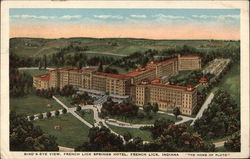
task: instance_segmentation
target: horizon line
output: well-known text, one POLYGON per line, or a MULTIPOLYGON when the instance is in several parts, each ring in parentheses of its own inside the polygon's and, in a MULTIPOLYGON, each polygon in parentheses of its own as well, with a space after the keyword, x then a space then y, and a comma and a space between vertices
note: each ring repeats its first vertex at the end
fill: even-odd
POLYGON ((104 37, 100 38, 96 37, 60 37, 56 38, 40 37, 9 37, 9 39, 18 38, 26 38, 41 39, 52 39, 50 40, 57 39, 65 39, 80 38, 85 38, 100 39, 136 39, 151 40, 229 40, 240 41, 240 39, 215 39, 211 38, 206 39, 202 38, 204 39, 196 39, 198 38, 194 39, 160 39, 154 38, 156 39, 152 38, 153 39, 147 38, 143 38, 137 37, 139 38, 131 37, 104 37))

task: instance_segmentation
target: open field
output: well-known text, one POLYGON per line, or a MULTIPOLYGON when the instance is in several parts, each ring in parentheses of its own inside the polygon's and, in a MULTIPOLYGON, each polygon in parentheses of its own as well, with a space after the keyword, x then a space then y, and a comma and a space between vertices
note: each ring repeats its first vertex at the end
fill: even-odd
MULTIPOLYGON (((117 116, 119 115, 113 116, 109 116, 109 118, 115 119, 121 121, 128 122, 134 124, 154 124, 155 120, 159 119, 163 119, 168 120, 168 119, 173 121, 177 121, 174 116, 166 115, 168 114, 151 113, 152 117, 152 119, 148 119, 146 116, 142 119, 135 117, 129 117, 125 119, 123 116, 117 116)), ((139 112, 142 112, 140 109, 139 112)))
POLYGON ((45 74, 49 72, 49 70, 20 70, 20 72, 24 72, 30 74, 32 76, 44 75, 45 74))
POLYGON ((132 136, 132 138, 139 137, 143 140, 148 141, 152 141, 151 134, 151 132, 146 130, 142 130, 134 128, 123 128, 110 125, 108 126, 115 132, 121 135, 122 135, 126 132, 129 132, 132 136))
POLYGON ((76 105, 74 105, 70 104, 71 99, 69 98, 71 97, 66 97, 58 95, 56 95, 56 99, 57 98, 68 107, 76 107, 76 105))
POLYGON ((31 94, 23 97, 19 97, 17 98, 11 97, 10 100, 10 110, 14 110, 18 113, 29 115, 46 112, 54 110, 62 109, 64 107, 62 107, 52 99, 43 98, 35 95, 31 95, 31 94), (48 108, 47 105, 48 104, 52 104, 53 106, 52 108, 48 108))
POLYGON ((218 40, 214 41, 206 40, 160 40, 144 39, 122 38, 106 38, 102 39, 94 38, 86 38, 68 38, 52 39, 30 38, 14 38, 10 39, 10 48, 11 52, 15 53, 20 56, 38 57, 42 57, 44 54, 49 55, 56 53, 61 48, 67 47, 71 44, 83 47, 88 47, 88 52, 107 53, 121 54, 128 55, 135 52, 141 52, 145 51, 149 49, 155 49, 160 51, 166 49, 171 48, 180 47, 184 45, 188 45, 196 48, 207 49, 214 48, 227 45, 229 43, 238 43, 236 42, 222 41, 218 40))
POLYGON ((234 100, 235 100, 238 105, 240 105, 240 67, 239 63, 235 63, 231 68, 227 74, 222 78, 218 86, 212 90, 213 92, 219 89, 223 89, 230 93, 230 94, 234 100))
POLYGON ((74 148, 77 146, 81 145, 83 142, 88 141, 88 134, 89 128, 74 117, 70 114, 66 114, 56 117, 51 117, 53 118, 39 120, 33 121, 34 125, 39 126, 40 126, 43 131, 55 136, 56 138, 57 136, 57 142, 59 145, 60 146, 64 146, 72 148, 74 148), (61 128, 61 130, 55 130, 54 127, 55 125, 59 125, 61 128))
POLYGON ((186 71, 179 71, 178 75, 175 76, 176 79, 182 79, 187 77, 192 71, 188 71, 190 70, 186 71))
POLYGON ((94 112, 93 111, 89 109, 89 112, 85 111, 87 110, 82 110, 79 112, 76 111, 76 113, 88 122, 93 125, 94 125, 94 112), (83 116, 81 112, 84 111, 85 112, 83 116))

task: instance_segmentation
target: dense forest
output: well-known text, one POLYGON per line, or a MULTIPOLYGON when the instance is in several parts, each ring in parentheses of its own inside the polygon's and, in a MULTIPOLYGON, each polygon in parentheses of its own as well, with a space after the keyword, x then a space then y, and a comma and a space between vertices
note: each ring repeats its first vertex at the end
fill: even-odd
POLYGON ((56 138, 53 136, 45 133, 39 128, 41 127, 35 127, 32 122, 28 121, 26 117, 22 115, 11 112, 10 115, 10 150, 13 151, 57 151, 59 150, 58 145, 56 142, 56 138))
POLYGON ((112 152, 123 151, 128 152, 126 151, 143 152, 212 152, 216 150, 213 144, 204 141, 198 134, 190 132, 185 124, 181 125, 174 125, 173 121, 167 120, 168 121, 162 120, 156 120, 153 127, 152 126, 151 131, 153 138, 153 142, 147 143, 143 143, 143 140, 139 137, 134 137, 133 140, 130 140, 132 136, 125 133, 124 137, 126 140, 125 144, 122 143, 121 137, 115 135, 110 132, 110 130, 105 127, 99 128, 95 127, 90 129, 88 137, 89 137, 89 142, 85 142, 81 145, 75 148, 76 151, 108 151, 112 152))

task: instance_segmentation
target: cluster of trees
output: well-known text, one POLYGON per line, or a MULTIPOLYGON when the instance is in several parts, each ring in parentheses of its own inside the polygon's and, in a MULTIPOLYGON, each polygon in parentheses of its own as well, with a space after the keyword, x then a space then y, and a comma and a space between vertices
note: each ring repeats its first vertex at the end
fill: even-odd
POLYGON ((41 127, 36 127, 30 122, 29 122, 25 116, 16 114, 15 112, 11 112, 10 115, 10 143, 10 150, 13 151, 57 151, 59 150, 58 145, 56 142, 56 138, 53 136, 45 133, 39 128, 41 127))
MULTIPOLYGON (((150 104, 152 103, 145 103, 143 106, 143 110, 148 118, 148 119, 152 119, 151 111, 152 112, 157 113, 158 109, 159 111, 158 103, 150 104)), ((140 118, 143 118, 144 116, 144 114, 140 114, 142 113, 138 114, 139 119, 140 118)))
POLYGON ((72 100, 71 104, 93 104, 93 103, 95 99, 89 96, 87 92, 83 92, 85 93, 77 94, 73 94, 71 97, 71 102, 72 100))
POLYGON ((100 128, 95 127, 90 129, 88 137, 89 137, 89 142, 86 142, 79 146, 74 150, 79 151, 122 151, 129 152, 127 151, 140 152, 212 152, 216 150, 213 144, 205 142, 198 134, 189 131, 189 130, 185 124, 175 125, 173 121, 167 120, 168 121, 162 120, 156 120, 153 127, 150 128, 152 133, 153 141, 149 143, 143 143, 143 141, 140 137, 136 137, 131 140, 132 136, 128 133, 124 133, 124 138, 126 142, 124 145, 122 142, 122 138, 111 133, 106 127, 100 128))
MULTIPOLYGON (((208 79, 208 83, 202 87, 203 88, 198 89, 197 94, 197 105, 194 111, 193 110, 193 114, 197 114, 199 110, 203 104, 208 94, 211 90, 213 88, 217 86, 218 86, 219 83, 225 74, 227 74, 227 73, 230 69, 232 65, 232 62, 230 62, 224 69, 221 73, 221 74, 217 76, 213 76, 209 75, 211 77, 209 78, 208 79)), ((206 75, 205 77, 207 77, 206 75)))
POLYGON ((218 90, 215 94, 213 101, 209 104, 209 106, 204 112, 202 117, 195 121, 194 126, 194 130, 199 133, 203 137, 206 139, 211 140, 209 139, 214 139, 230 135, 240 130, 240 112, 239 108, 235 102, 230 95, 230 94, 223 90, 218 90))
POLYGON ((195 70, 193 71, 187 76, 180 79, 179 79, 175 76, 171 77, 169 80, 170 84, 184 86, 188 86, 186 85, 190 84, 194 86, 195 86, 200 83, 199 82, 199 81, 201 77, 205 77, 208 81, 215 76, 212 74, 203 74, 201 70, 195 70))
POLYGON ((46 89, 37 89, 36 91, 36 95, 42 97, 49 98, 47 99, 52 98, 53 95, 58 94, 55 92, 59 92, 59 88, 57 89, 50 88, 48 89, 44 90, 46 89))
POLYGON ((123 102, 119 104, 115 102, 113 102, 111 98, 108 98, 106 102, 104 103, 103 104, 101 111, 102 116, 115 115, 123 116, 124 118, 137 116, 138 110, 139 108, 135 105, 132 103, 128 101, 123 101, 123 102))
POLYGON ((24 72, 19 72, 17 68, 18 67, 22 67, 24 62, 19 58, 15 55, 10 54, 10 65, 9 78, 9 82, 10 96, 19 97, 17 96, 22 96, 31 92, 33 89, 32 87, 33 81, 32 77, 28 74, 24 72))
POLYGON ((65 85, 60 91, 59 95, 64 96, 68 96, 66 97, 71 96, 76 93, 76 91, 73 87, 72 85, 65 85))
POLYGON ((101 151, 99 152, 108 151, 114 152, 121 151, 123 148, 123 142, 121 138, 121 137, 118 136, 112 133, 111 133, 109 129, 105 127, 100 128, 96 127, 94 127, 89 130, 88 138, 89 136, 89 142, 85 142, 81 145, 75 148, 75 151, 101 151))
POLYGON ((224 144, 224 146, 226 149, 227 150, 231 152, 233 151, 234 152, 240 152, 241 147, 240 132, 241 131, 239 131, 235 133, 231 136, 232 137, 228 139, 224 144))

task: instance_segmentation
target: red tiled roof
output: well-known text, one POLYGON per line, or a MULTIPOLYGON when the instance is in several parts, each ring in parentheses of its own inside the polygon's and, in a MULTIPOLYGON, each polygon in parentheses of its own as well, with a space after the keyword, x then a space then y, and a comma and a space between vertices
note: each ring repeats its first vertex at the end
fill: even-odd
POLYGON ((173 58, 171 59, 170 59, 157 63, 157 65, 160 65, 173 62, 178 60, 176 59, 178 58, 173 58))
POLYGON ((69 67, 66 67, 62 68, 58 68, 54 70, 57 71, 64 71, 77 72, 82 73, 83 71, 83 70, 69 67))
POLYGON ((160 81, 160 79, 155 79, 150 82, 152 83, 159 83, 160 81))
POLYGON ((88 70, 93 71, 97 69, 93 68, 92 68, 88 67, 90 68, 86 68, 83 70, 88 70))
POLYGON ((96 74, 102 76, 104 76, 118 79, 125 79, 129 77, 125 75, 116 74, 106 73, 101 72, 97 72, 96 74))
POLYGON ((39 78, 41 80, 48 81, 50 78, 50 74, 46 74, 44 75, 34 76, 35 78, 39 78))
POLYGON ((196 56, 189 55, 185 56, 181 56, 181 58, 200 58, 200 56, 196 56))
POLYGON ((176 89, 187 90, 187 87, 181 86, 172 85, 160 84, 156 83, 158 84, 155 83, 150 84, 154 86, 165 87, 172 88, 176 89))
POLYGON ((135 76, 148 71, 150 70, 154 70, 156 68, 152 67, 145 67, 145 69, 143 70, 137 71, 129 72, 123 75, 130 76, 135 76))
POLYGON ((158 100, 161 102, 168 103, 172 101, 166 100, 158 100))

